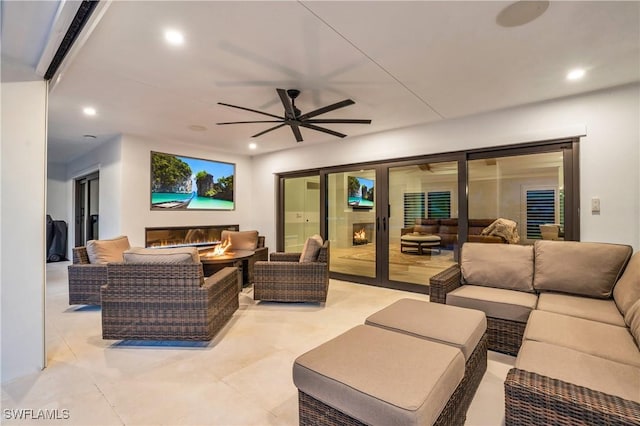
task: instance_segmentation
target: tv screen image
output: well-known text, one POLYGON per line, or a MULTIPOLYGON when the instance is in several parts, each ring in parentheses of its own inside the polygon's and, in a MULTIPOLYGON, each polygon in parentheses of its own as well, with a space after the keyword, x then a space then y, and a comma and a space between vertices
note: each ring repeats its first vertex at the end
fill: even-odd
POLYGON ((235 164, 157 152, 151 152, 151 210, 234 210, 234 182, 235 164))
POLYGON ((374 206, 374 180, 365 178, 353 176, 348 176, 347 193, 349 207, 357 208, 372 209, 374 206))

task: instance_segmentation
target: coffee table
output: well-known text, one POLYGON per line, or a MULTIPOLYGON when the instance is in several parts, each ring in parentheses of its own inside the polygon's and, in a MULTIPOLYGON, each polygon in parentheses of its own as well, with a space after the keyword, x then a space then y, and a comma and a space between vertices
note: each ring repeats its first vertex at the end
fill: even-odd
POLYGON ((421 234, 417 235, 413 234, 406 234, 401 236, 401 253, 403 250, 403 248, 417 248, 417 252, 420 256, 424 253, 423 248, 429 248, 428 254, 431 254, 432 250, 437 250, 438 255, 440 251, 439 247, 441 243, 441 237, 437 235, 427 234, 421 234))
POLYGON ((230 266, 237 267, 239 274, 238 279, 240 290, 247 279, 248 265, 248 260, 256 253, 251 250, 238 250, 228 251, 221 255, 216 256, 212 256, 213 248, 212 249, 206 250, 200 252, 200 260, 203 265, 203 271, 205 276, 209 276, 226 267, 230 266))

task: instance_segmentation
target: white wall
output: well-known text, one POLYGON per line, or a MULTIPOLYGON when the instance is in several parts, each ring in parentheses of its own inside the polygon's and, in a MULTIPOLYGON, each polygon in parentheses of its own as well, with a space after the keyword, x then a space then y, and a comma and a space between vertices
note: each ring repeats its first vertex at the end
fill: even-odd
POLYGON ((47 202, 46 213, 50 215, 55 220, 64 220, 68 222, 68 211, 67 206, 70 201, 68 198, 67 183, 67 171, 65 164, 52 163, 48 163, 47 168, 47 202))
MULTIPOLYGON (((67 190, 71 199, 74 178, 99 170, 100 176, 99 220, 100 238, 109 238, 119 235, 127 235, 132 246, 144 246, 144 227, 222 224, 239 224, 241 229, 255 229, 252 220, 254 216, 253 207, 252 175, 250 157, 227 154, 184 144, 178 141, 155 141, 129 135, 124 135, 100 146, 86 155, 72 162, 68 167, 67 190), (155 151, 232 163, 236 164, 235 191, 235 211, 150 211, 150 151, 155 151)), ((73 216, 72 202, 69 202, 67 216, 71 221, 73 216)))
POLYGON ((121 214, 122 192, 128 189, 123 187, 121 158, 122 142, 121 137, 117 137, 100 145, 96 149, 71 162, 67 167, 67 179, 66 183, 67 197, 67 220, 69 224, 69 251, 73 245, 75 232, 74 215, 74 205, 75 198, 73 193, 74 179, 99 171, 100 186, 99 195, 99 238, 111 238, 121 234, 122 219, 121 214))
MULTIPOLYGON (((241 230, 258 229, 253 227, 252 217, 261 214, 261 210, 254 211, 253 206, 252 174, 250 157, 227 154, 184 144, 178 141, 158 141, 148 140, 126 134, 122 139, 122 182, 121 233, 128 236, 131 244, 137 246, 144 246, 144 227, 200 225, 216 225, 239 224, 241 230), (235 187, 235 211, 150 211, 150 151, 163 152, 178 155, 232 163, 236 164, 235 187)), ((100 190, 103 191, 104 184, 101 180, 100 190)))
POLYGON ((348 138, 331 143, 310 145, 305 147, 258 156, 253 159, 253 191, 256 205, 263 206, 261 215, 255 217, 254 222, 270 239, 275 240, 276 209, 275 200, 275 173, 335 165, 480 148, 587 134, 580 141, 581 237, 582 241, 600 241, 631 244, 636 250, 640 249, 640 166, 639 145, 640 85, 634 84, 603 91, 468 117, 359 137, 348 138), (590 198, 601 197, 601 215, 590 215, 590 198))
POLYGON ((47 83, 43 81, 1 84, 2 124, 0 154, 0 223, 1 331, 1 378, 3 383, 23 375, 38 371, 46 365, 44 336, 45 250, 46 150, 46 123, 47 83))

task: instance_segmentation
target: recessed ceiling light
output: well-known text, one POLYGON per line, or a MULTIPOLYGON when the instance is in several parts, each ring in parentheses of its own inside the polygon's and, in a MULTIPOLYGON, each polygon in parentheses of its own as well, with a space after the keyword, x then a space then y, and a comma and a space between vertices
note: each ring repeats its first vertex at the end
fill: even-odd
POLYGON ((254 150, 257 148, 257 144, 255 143, 250 143, 249 145, 249 149, 254 150))
POLYGON ((189 129, 193 131, 197 131, 200 132, 208 130, 206 129, 208 128, 202 125, 201 125, 194 124, 189 126, 189 129))
POLYGON ((95 116, 97 112, 95 108, 91 107, 84 107, 83 109, 83 113, 88 116, 95 116))
POLYGON ((184 35, 180 32, 176 30, 166 30, 164 34, 165 40, 170 44, 176 46, 182 45, 184 42, 184 35))
POLYGON ((586 72, 584 69, 578 68, 579 69, 574 69, 569 72, 566 76, 567 80, 578 80, 584 77, 584 76, 586 72))

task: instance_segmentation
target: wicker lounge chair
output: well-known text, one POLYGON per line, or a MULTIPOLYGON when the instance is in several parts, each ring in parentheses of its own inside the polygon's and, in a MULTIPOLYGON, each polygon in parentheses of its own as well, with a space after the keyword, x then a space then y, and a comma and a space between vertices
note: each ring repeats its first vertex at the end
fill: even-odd
POLYGON ((269 262, 260 261, 255 263, 254 300, 289 302, 326 302, 329 280, 329 241, 325 241, 319 252, 317 260, 313 262, 300 263, 301 253, 271 253, 269 262))
POLYGON ((236 267, 228 267, 205 279, 201 263, 184 264, 148 263, 109 263, 107 267, 109 283, 101 288, 102 306, 102 321, 103 339, 178 340, 211 340, 215 335, 227 322, 239 307, 238 294, 238 272, 236 267))

